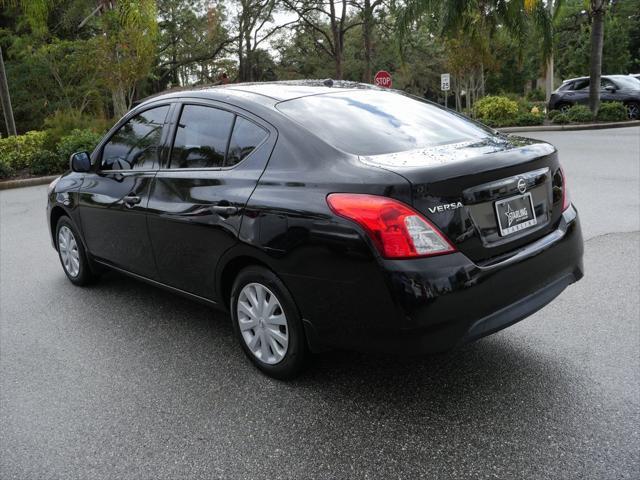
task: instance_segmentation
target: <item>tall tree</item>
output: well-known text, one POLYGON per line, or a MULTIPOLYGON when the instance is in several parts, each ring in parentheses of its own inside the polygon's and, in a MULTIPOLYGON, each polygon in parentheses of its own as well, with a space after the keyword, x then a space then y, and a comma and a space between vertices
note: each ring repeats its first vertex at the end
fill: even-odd
POLYGON ((602 68, 602 58, 604 35, 604 23, 606 4, 606 0, 590 0, 590 15, 592 20, 591 35, 590 72, 589 101, 589 106, 593 115, 597 115, 600 103, 600 88, 602 68))
POLYGON ((239 81, 258 81, 258 61, 264 57, 264 52, 258 53, 259 48, 276 33, 294 23, 293 21, 275 25, 273 15, 279 10, 280 2, 276 0, 236 0, 235 5, 236 12, 237 46, 239 68, 238 77, 239 81))
POLYGON ((344 43, 345 35, 350 29, 363 24, 350 11, 348 7, 348 1, 344 0, 283 0, 284 5, 297 14, 299 24, 307 27, 316 34, 315 39, 317 46, 333 60, 335 69, 335 78, 341 80, 344 74, 344 43))
POLYGON ((133 102, 137 83, 150 73, 155 55, 157 29, 156 4, 155 0, 119 0, 113 10, 105 13, 98 19, 104 34, 93 39, 96 46, 98 65, 98 70, 111 93, 115 117, 123 116, 130 108, 133 102))
POLYGON ((169 84, 176 86, 188 83, 189 79, 207 81, 213 81, 212 75, 217 75, 217 66, 224 56, 230 53, 229 49, 234 40, 230 37, 227 29, 224 25, 225 13, 222 4, 210 5, 202 0, 157 0, 159 33, 157 45, 157 59, 155 81, 158 89, 164 89, 169 84))
MULTIPOLYGON (((8 6, 19 7, 23 10, 29 22, 34 30, 41 30, 46 24, 46 19, 49 11, 53 5, 54 0, 0 0, 0 4, 4 7, 8 6)), ((6 71, 4 63, 4 59, 0 50, 0 99, 2 104, 8 135, 17 135, 8 83, 6 77, 6 71)))
POLYGON ((353 1, 353 5, 361 10, 362 22, 362 32, 364 48, 365 66, 363 77, 363 81, 366 83, 372 83, 372 66, 373 44, 373 39, 374 29, 376 25, 375 16, 376 10, 383 4, 383 0, 360 0, 358 1, 353 1))

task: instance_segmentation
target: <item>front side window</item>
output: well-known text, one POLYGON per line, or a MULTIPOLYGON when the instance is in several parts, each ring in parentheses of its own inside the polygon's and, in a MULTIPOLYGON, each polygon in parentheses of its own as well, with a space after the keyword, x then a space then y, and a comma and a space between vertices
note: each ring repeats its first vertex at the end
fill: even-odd
POLYGON ((234 114, 220 109, 197 105, 184 105, 178 124, 171 156, 170 168, 212 168, 224 166, 227 145, 233 124, 234 114))
POLYGON ((575 81, 572 90, 584 90, 589 88, 590 80, 588 79, 580 79, 575 81))
POLYGON ((248 156, 252 151, 264 141, 268 134, 265 130, 250 121, 238 116, 235 122, 233 132, 230 141, 225 166, 232 166, 238 163, 248 156))
POLYGON ((101 167, 102 171, 115 170, 141 170, 152 169, 158 158, 157 154, 160 143, 165 119, 170 107, 166 105, 147 110, 137 115, 125 123, 110 139, 103 148, 101 167))

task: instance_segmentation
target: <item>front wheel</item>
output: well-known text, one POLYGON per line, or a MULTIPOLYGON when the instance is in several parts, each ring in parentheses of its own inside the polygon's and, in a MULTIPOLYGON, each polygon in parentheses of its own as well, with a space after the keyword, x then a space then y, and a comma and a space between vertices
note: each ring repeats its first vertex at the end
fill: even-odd
POLYGON ((234 329, 246 355, 259 369, 270 376, 280 379, 288 379, 294 377, 304 368, 308 355, 304 333, 301 320, 292 297, 284 285, 274 273, 263 267, 253 266, 244 269, 238 275, 233 285, 230 303, 234 329))
POLYGON ((77 285, 82 286, 91 283, 94 279, 94 275, 91 269, 81 240, 71 221, 67 217, 62 217, 58 222, 56 228, 56 244, 62 266, 65 273, 71 282, 77 285))

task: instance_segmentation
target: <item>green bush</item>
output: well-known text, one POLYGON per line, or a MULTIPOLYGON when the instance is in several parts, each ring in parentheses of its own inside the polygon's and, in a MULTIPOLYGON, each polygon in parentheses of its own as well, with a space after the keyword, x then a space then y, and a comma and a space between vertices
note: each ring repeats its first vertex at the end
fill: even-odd
POLYGON ((567 113, 558 112, 552 119, 552 123, 561 125, 570 123, 571 121, 567 113))
POLYGON ((628 119, 628 115, 625 106, 620 102, 603 102, 600 106, 597 116, 597 120, 607 122, 624 121, 628 119))
POLYGON ((543 102, 545 99, 545 94, 544 90, 540 88, 536 88, 528 92, 526 96, 527 100, 534 102, 543 102))
POLYGON ((30 172, 34 175, 46 175, 59 173, 64 171, 66 162, 63 162, 59 155, 49 150, 41 150, 34 155, 31 161, 30 172))
POLYGON ((43 149, 47 136, 45 132, 35 131, 31 131, 23 135, 6 137, 0 139, 0 162, 7 166, 13 170, 18 170, 28 168, 31 163, 32 157, 38 152, 43 149))
POLYGON ((570 121, 576 123, 585 123, 593 121, 593 116, 591 110, 587 107, 583 105, 574 105, 566 112, 570 121))
POLYGON ((8 162, 8 159, 4 157, 0 157, 0 179, 7 178, 14 174, 14 170, 8 162))
POLYGON ((82 113, 74 109, 67 109, 65 110, 58 110, 44 120, 44 128, 48 135, 46 145, 48 149, 54 150, 63 137, 68 135, 75 130, 92 130, 98 133, 105 133, 112 124, 110 120, 92 117, 82 113))
POLYGON ((560 110, 551 110, 547 112, 547 118, 552 121, 553 121, 556 116, 562 113, 560 110))
POLYGON ((83 151, 92 152, 101 139, 102 135, 91 130, 87 129, 74 129, 69 135, 62 137, 56 148, 57 153, 61 159, 61 162, 68 162, 70 155, 76 152, 83 151))
POLYGON ((493 126, 503 126, 512 123, 516 119, 519 110, 517 102, 506 97, 496 96, 487 96, 477 101, 474 107, 475 116, 481 121, 493 126))
POLYGON ((542 125, 544 120, 544 115, 538 115, 531 113, 520 113, 516 119, 514 125, 519 126, 527 126, 542 125))

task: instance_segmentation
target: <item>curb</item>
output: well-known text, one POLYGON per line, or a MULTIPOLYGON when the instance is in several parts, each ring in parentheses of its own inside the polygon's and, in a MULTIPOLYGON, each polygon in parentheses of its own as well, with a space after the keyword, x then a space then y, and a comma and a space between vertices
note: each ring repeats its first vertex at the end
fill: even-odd
POLYGON ((60 175, 53 175, 55 176, 36 177, 32 178, 1 181, 0 182, 0 190, 4 190, 16 188, 48 184, 60 175))
POLYGON ((623 128, 640 126, 640 120, 632 120, 634 121, 620 122, 614 122, 590 124, 578 125, 549 125, 514 127, 510 127, 498 128, 497 130, 504 133, 523 132, 552 131, 568 131, 591 130, 617 128, 623 128))

